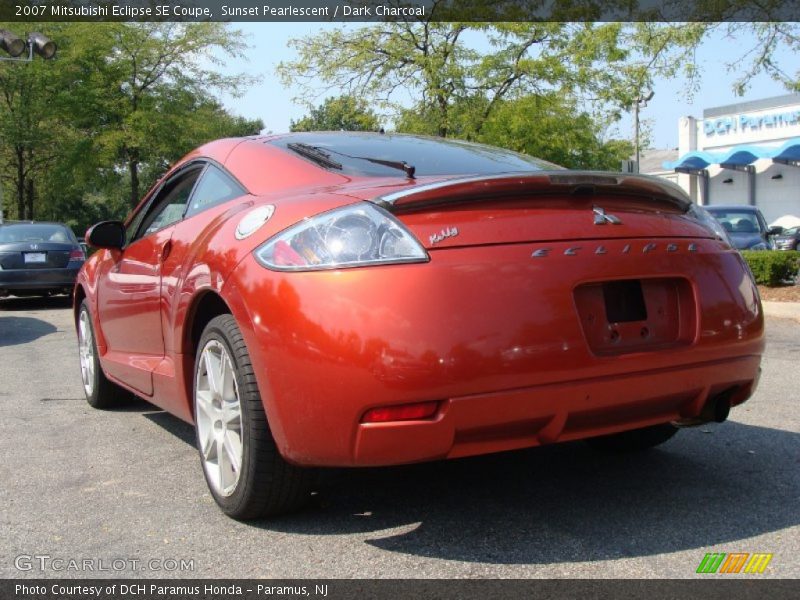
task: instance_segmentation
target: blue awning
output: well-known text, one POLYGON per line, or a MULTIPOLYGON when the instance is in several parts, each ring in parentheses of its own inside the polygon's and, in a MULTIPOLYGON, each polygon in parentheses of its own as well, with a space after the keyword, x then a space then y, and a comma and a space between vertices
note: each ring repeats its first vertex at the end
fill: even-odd
POLYGON ((785 144, 772 156, 773 160, 788 161, 800 161, 800 139, 794 139, 796 140, 791 140, 785 144))
POLYGON ((663 163, 663 168, 671 170, 680 171, 705 169, 711 164, 716 163, 716 157, 712 154, 700 151, 694 151, 686 154, 674 162, 667 161, 663 163))
POLYGON ((752 145, 745 145, 737 146, 726 152, 720 153, 714 153, 698 151, 689 152, 675 161, 668 161, 661 164, 665 169, 677 171, 694 171, 707 168, 710 164, 717 164, 729 166, 743 166, 751 164, 761 158, 769 158, 777 162, 794 161, 800 161, 800 137, 788 141, 778 148, 752 145))

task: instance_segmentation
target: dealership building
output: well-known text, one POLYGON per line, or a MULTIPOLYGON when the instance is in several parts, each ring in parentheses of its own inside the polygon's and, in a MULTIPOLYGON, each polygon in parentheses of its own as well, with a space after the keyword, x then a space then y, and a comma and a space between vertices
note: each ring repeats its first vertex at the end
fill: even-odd
POLYGON ((679 146, 677 151, 650 151, 645 156, 639 171, 676 181, 698 204, 748 204, 758 206, 769 224, 786 215, 800 217, 800 93, 705 109, 701 120, 690 116, 679 119, 679 146))

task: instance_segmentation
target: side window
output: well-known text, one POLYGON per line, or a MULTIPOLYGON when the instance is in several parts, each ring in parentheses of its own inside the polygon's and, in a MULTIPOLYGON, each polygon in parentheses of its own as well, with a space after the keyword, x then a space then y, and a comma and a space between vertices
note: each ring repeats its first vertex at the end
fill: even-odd
POLYGON ((173 224, 182 218, 194 186, 203 169, 202 165, 198 165, 168 181, 152 202, 140 224, 134 227, 134 223, 139 220, 138 215, 131 227, 135 232, 132 241, 134 241, 173 224))
POLYGON ((213 164, 209 164, 194 190, 189 207, 187 211, 187 216, 193 215, 206 209, 243 195, 247 192, 231 177, 213 164))
POLYGON ((136 232, 138 231, 142 221, 148 211, 148 208, 153 205, 151 200, 142 206, 138 213, 134 215, 126 227, 126 244, 129 244, 136 239, 136 232))

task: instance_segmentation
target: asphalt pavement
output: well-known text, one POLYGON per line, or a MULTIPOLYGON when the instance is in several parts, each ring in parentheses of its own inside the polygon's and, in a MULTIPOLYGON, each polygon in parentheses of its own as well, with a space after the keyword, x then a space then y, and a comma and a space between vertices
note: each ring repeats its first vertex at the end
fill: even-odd
POLYGON ((310 508, 291 516, 245 524, 228 519, 217 509, 205 486, 190 426, 142 401, 111 411, 92 410, 83 398, 71 311, 66 299, 0 299, 0 524, 0 577, 332 577, 336 578, 543 577, 714 577, 694 574, 706 552, 773 553, 764 577, 800 577, 800 413, 799 408, 800 322, 768 317, 768 345, 760 388, 748 403, 732 411, 729 422, 685 430, 659 449, 639 455, 600 455, 582 443, 571 443, 478 458, 394 468, 326 471, 310 508))

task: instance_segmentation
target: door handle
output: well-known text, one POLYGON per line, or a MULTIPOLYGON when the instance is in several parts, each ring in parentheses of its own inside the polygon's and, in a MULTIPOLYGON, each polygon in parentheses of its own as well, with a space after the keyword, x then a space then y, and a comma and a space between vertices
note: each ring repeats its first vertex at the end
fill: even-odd
POLYGON ((169 239, 162 247, 160 259, 162 263, 166 261, 170 253, 172 248, 172 243, 169 239))

